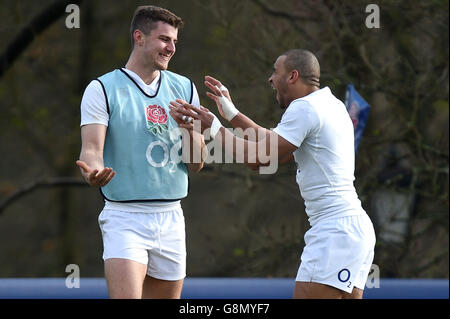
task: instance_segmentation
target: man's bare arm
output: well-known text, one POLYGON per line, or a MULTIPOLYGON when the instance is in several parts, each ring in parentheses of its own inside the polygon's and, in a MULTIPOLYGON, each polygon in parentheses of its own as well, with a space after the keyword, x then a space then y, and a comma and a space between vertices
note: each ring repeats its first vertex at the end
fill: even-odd
POLYGON ((82 146, 79 160, 75 162, 80 168, 81 173, 86 182, 91 186, 100 187, 105 186, 116 175, 112 168, 105 168, 103 160, 103 150, 107 127, 101 124, 89 124, 81 126, 81 132, 82 146))
MULTIPOLYGON (((216 133, 211 133, 215 139, 219 139, 227 154, 233 154, 233 157, 253 169, 257 169, 261 167, 270 166, 270 172, 266 171, 268 173, 274 172, 271 168, 277 168, 279 163, 284 162, 292 158, 292 153, 298 148, 273 131, 267 130, 269 133, 263 138, 257 142, 249 140, 243 139, 235 135, 229 130, 219 124, 216 133)), ((212 132, 214 124, 218 120, 208 109, 201 106, 200 109, 195 109, 195 107, 181 100, 171 101, 171 116, 181 118, 186 115, 201 122, 201 131, 210 128, 212 132)), ((180 124, 180 127, 184 127, 188 124, 180 124)))
POLYGON ((190 147, 190 158, 183 158, 184 162, 187 163, 188 169, 193 172, 198 173, 203 168, 204 164, 204 159, 203 152, 205 145, 204 139, 203 135, 193 130, 188 130, 189 134, 190 142, 188 146, 182 146, 185 147, 190 147))
POLYGON ((172 111, 169 112, 172 117, 177 123, 180 128, 184 124, 186 125, 182 131, 181 131, 183 139, 182 143, 182 150, 183 148, 182 157, 183 161, 187 166, 190 171, 197 173, 204 167, 204 162, 205 158, 203 153, 205 149, 205 144, 203 135, 199 132, 196 132, 193 128, 193 124, 190 122, 186 122, 186 120, 179 116, 175 116, 172 111))
POLYGON ((267 130, 269 133, 262 139, 257 142, 243 139, 234 135, 232 132, 223 127, 222 127, 215 138, 220 138, 224 147, 226 152, 232 152, 234 158, 240 157, 244 159, 244 164, 254 170, 258 169, 262 166, 266 166, 271 165, 275 161, 277 165, 289 162, 293 157, 293 152, 298 148, 274 132, 267 130), (232 143, 226 142, 232 140, 232 143))

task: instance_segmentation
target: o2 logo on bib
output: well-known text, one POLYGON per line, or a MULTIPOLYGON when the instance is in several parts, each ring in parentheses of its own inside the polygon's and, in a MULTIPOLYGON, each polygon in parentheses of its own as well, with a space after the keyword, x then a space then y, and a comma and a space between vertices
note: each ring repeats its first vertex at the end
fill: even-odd
POLYGON ((341 270, 340 270, 338 274, 338 280, 343 283, 349 282, 347 283, 349 283, 347 287, 350 287, 351 285, 351 281, 349 281, 351 274, 349 270, 345 268, 341 270))

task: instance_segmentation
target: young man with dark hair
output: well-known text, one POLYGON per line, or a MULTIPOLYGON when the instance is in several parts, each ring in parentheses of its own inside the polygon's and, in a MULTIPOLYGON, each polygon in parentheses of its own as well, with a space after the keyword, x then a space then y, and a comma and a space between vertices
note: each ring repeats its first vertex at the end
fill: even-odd
POLYGON ((131 27, 132 51, 124 68, 116 69, 92 81, 85 90, 81 104, 81 129, 82 145, 80 157, 76 164, 81 168, 81 174, 89 185, 99 187, 106 203, 99 217, 104 249, 103 255, 108 292, 111 298, 180 298, 184 278, 186 274, 186 253, 184 217, 180 202, 188 194, 188 171, 199 172, 203 166, 203 161, 190 162, 191 157, 187 158, 185 150, 200 149, 205 145, 202 136, 191 130, 181 138, 177 129, 182 120, 176 121, 168 115, 170 101, 179 98, 185 99, 194 105, 200 106, 198 94, 192 80, 167 70, 169 62, 175 53, 179 27, 183 25, 182 19, 165 9, 152 6, 141 6, 135 11, 131 27), (178 156, 181 148, 183 152, 182 161, 178 156))

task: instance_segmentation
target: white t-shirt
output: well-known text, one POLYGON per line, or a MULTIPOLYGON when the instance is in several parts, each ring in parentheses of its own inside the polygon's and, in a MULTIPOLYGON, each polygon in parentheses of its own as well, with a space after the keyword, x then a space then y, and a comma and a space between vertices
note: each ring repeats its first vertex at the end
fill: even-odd
POLYGON ((322 219, 353 215, 358 215, 364 212, 353 184, 354 178, 354 134, 352 122, 344 104, 333 95, 327 86, 306 96, 292 101, 284 113, 280 122, 274 130, 279 135, 292 144, 298 147, 293 154, 298 167, 296 178, 302 196, 305 201, 306 212, 311 225, 322 219))
MULTIPOLYGON (((109 119, 106 103, 106 99, 101 84, 96 80, 92 80, 86 88, 81 101, 81 122, 80 126, 91 124, 102 124, 108 127, 109 119)), ((109 209, 130 212, 161 212, 170 210, 180 205, 180 201, 162 202, 148 202, 124 203, 105 200, 105 205, 104 209, 109 209)), ((124 68, 121 69, 132 77, 134 81, 138 84, 145 93, 149 95, 154 95, 158 88, 158 83, 160 78, 160 74, 148 85, 134 72, 124 68)), ((198 93, 194 84, 193 85, 193 90, 192 105, 199 107, 200 102, 198 93)))

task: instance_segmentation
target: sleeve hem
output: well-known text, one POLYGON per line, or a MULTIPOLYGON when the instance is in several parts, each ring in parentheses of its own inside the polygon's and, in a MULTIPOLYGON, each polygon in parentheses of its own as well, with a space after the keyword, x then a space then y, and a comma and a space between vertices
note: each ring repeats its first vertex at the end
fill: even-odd
POLYGON ((295 146, 298 147, 300 146, 300 144, 287 134, 281 131, 277 128, 276 127, 273 131, 290 143, 295 146))
POLYGON ((80 126, 80 127, 91 124, 100 124, 105 126, 108 127, 108 123, 107 122, 105 123, 106 122, 96 121, 85 121, 81 123, 80 126))

